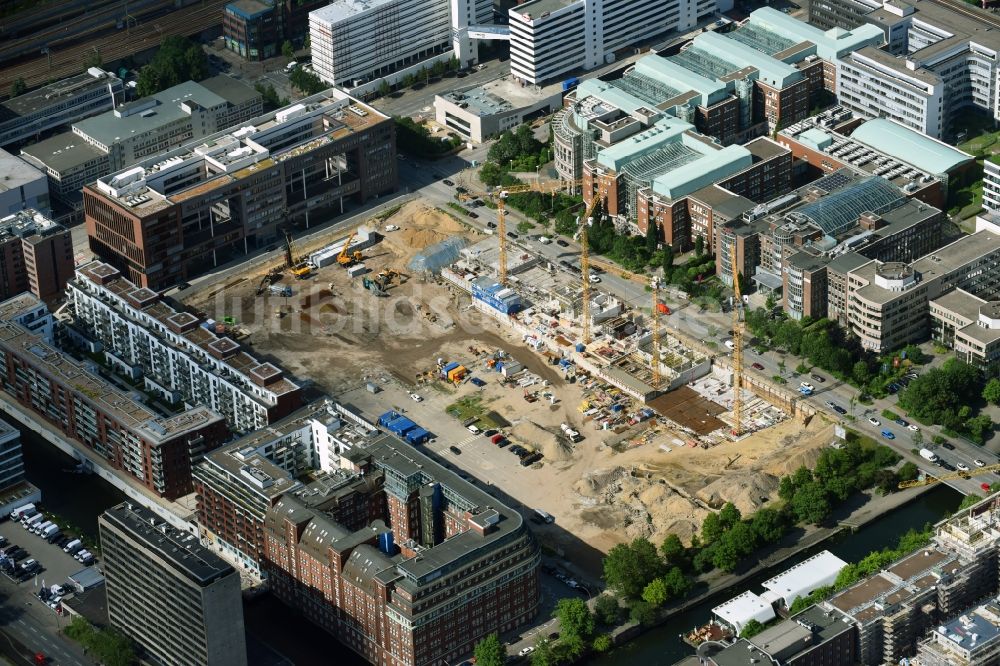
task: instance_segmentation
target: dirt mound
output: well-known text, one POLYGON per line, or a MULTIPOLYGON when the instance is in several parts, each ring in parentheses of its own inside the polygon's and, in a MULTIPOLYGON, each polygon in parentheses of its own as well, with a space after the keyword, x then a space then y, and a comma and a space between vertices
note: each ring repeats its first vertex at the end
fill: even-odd
POLYGON ((727 502, 731 502, 745 515, 751 514, 765 504, 776 494, 779 483, 778 478, 770 474, 752 470, 739 470, 728 474, 709 483, 696 493, 696 497, 714 507, 720 507, 727 502))
POLYGON ((403 207, 393 220, 401 229, 397 232, 387 234, 386 239, 392 245, 408 254, 425 248, 464 231, 463 227, 452 217, 419 201, 412 201, 403 207))
POLYGON ((542 452, 546 459, 550 461, 563 461, 569 458, 570 452, 568 445, 561 441, 559 437, 530 421, 523 421, 511 428, 511 433, 518 439, 542 452))

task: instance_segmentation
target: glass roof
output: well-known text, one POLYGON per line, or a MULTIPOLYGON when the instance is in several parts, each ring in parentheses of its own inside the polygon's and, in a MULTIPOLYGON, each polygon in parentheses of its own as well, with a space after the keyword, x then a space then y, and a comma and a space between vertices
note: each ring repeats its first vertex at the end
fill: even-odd
POLYGON ((742 43, 756 50, 771 56, 795 45, 795 41, 766 29, 759 25, 748 23, 738 29, 725 35, 734 40, 742 43))
POLYGON ((622 170, 635 180, 650 181, 657 176, 699 159, 702 154, 679 142, 669 144, 650 153, 642 156, 624 166, 622 170))
POLYGON ((738 69, 738 66, 704 51, 696 46, 692 46, 674 56, 666 58, 699 75, 712 80, 720 78, 738 69))
POLYGON ((611 82, 612 85, 654 106, 679 95, 680 91, 664 83, 646 75, 633 71, 619 79, 611 82))
MULTIPOLYGON (((880 214, 898 207, 906 201, 899 189, 881 177, 870 177, 827 195, 815 202, 800 207, 793 212, 805 217, 822 229, 826 234, 833 236, 856 224, 861 213, 869 212, 880 214)), ((829 190, 822 182, 839 174, 834 174, 812 184, 816 187, 829 190)))

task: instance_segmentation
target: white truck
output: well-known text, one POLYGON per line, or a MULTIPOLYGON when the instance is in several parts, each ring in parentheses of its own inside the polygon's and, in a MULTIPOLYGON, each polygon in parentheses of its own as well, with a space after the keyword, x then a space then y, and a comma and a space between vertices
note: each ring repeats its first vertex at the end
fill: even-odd
POLYGON ((560 426, 561 431, 574 443, 578 442, 581 438, 579 432, 574 429, 566 423, 562 423, 560 426))
POLYGON ((35 534, 39 535, 47 528, 53 524, 51 520, 46 520, 36 524, 32 527, 30 531, 35 534))
POLYGON ((939 456, 932 451, 925 448, 920 448, 919 455, 923 458, 933 463, 939 462, 939 456))
POLYGON ((83 549, 82 543, 80 539, 73 539, 63 548, 64 552, 74 554, 78 551, 83 549))
POLYGON ((58 525, 53 523, 42 530, 39 533, 42 538, 51 543, 61 536, 61 531, 58 525))
POLYGON ((32 515, 37 512, 35 505, 32 502, 15 508, 10 514, 10 519, 14 521, 20 521, 23 517, 32 515))
POLYGON ((36 524, 43 521, 43 517, 41 513, 37 513, 29 517, 22 519, 21 523, 25 530, 29 530, 36 524))

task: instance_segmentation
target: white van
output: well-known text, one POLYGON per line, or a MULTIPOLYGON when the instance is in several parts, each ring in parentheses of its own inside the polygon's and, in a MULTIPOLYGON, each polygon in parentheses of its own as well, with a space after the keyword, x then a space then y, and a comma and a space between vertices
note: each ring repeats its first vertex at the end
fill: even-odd
POLYGON ((552 242, 551 239, 545 236, 539 236, 538 241, 540 243, 544 245, 550 244, 552 242))
POLYGON ((285 69, 288 73, 289 72, 293 71, 298 64, 296 61, 291 61, 286 65, 285 69))

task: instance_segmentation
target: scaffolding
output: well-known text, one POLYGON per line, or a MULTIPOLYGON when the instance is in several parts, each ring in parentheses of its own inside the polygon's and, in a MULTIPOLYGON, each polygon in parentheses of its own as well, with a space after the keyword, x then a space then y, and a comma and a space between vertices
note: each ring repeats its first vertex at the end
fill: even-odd
POLYGON ((649 104, 656 106, 679 95, 680 91, 658 80, 635 71, 631 71, 621 78, 610 82, 613 86, 640 99, 649 104))
POLYGON ((726 36, 760 52, 772 56, 793 46, 798 42, 766 29, 758 25, 748 23, 726 36))

